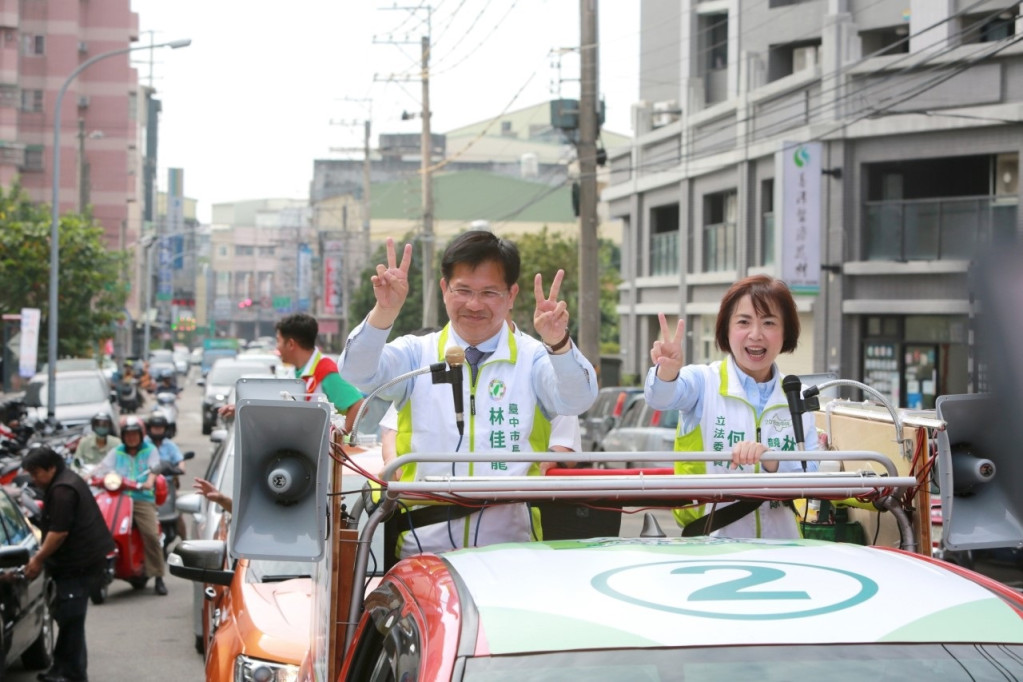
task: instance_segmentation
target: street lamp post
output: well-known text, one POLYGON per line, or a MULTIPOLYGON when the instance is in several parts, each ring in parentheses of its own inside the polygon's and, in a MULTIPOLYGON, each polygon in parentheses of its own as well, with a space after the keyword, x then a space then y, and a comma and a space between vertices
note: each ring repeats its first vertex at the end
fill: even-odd
POLYGON ((48 375, 47 412, 50 423, 55 422, 56 368, 57 357, 59 240, 60 141, 61 115, 63 98, 72 81, 86 68, 100 60, 138 50, 165 47, 176 49, 190 45, 191 39, 183 39, 152 45, 143 45, 113 50, 95 55, 78 66, 66 79, 57 95, 54 112, 51 230, 48 337, 48 375))

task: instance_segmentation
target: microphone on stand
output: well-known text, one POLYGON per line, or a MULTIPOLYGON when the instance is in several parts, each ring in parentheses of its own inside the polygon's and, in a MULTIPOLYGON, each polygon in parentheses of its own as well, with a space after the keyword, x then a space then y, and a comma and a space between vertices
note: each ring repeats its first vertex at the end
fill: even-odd
POLYGON ((452 346, 445 350, 445 360, 450 368, 448 372, 448 382, 452 387, 456 424, 460 438, 464 433, 463 383, 463 375, 462 366, 465 360, 465 354, 463 349, 457 346, 452 346))
POLYGON ((805 440, 802 416, 806 411, 806 406, 802 399, 800 394, 802 386, 802 382, 798 376, 794 375, 788 375, 783 378, 782 383, 782 389, 786 396, 789 408, 793 421, 793 431, 796 442, 796 449, 800 451, 805 451, 805 440))

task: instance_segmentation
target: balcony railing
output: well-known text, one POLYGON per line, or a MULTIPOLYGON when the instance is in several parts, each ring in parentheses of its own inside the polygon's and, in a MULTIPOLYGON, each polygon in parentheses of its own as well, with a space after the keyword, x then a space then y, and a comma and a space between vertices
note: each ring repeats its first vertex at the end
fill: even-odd
POLYGON ((650 248, 650 275, 668 275, 680 273, 679 252, 679 231, 657 233, 652 236, 650 248))
POLYGON ((866 259, 902 261, 916 260, 971 259, 980 248, 992 245, 1013 243, 1015 239, 1017 216, 1017 204, 1007 202, 996 202, 991 196, 980 197, 866 202, 866 259))
POLYGON ((705 225, 703 229, 703 272, 715 272, 736 269, 736 223, 727 222, 726 223, 712 224, 705 225))

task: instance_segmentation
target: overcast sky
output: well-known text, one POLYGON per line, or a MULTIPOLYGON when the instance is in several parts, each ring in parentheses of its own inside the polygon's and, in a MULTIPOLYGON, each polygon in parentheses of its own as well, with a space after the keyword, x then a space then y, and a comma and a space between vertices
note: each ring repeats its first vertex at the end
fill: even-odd
MULTIPOLYGON (((555 57, 554 50, 579 47, 579 0, 435 0, 427 29, 427 11, 380 7, 424 7, 427 3, 378 0, 294 0, 288 3, 252 0, 132 0, 145 42, 192 38, 192 46, 176 50, 141 51, 134 55, 142 83, 152 82, 162 103, 158 188, 165 191, 168 166, 184 168, 185 195, 199 200, 199 219, 208 222, 212 203, 267 197, 307 198, 313 159, 346 156, 336 150, 362 146, 362 122, 371 117, 374 140, 380 132, 416 132, 419 121, 401 121, 401 112, 420 110, 419 40, 427 31, 432 35, 431 102, 434 132, 442 132, 557 97, 578 98, 579 57, 576 50, 555 57)), ((606 130, 630 134, 630 106, 638 97, 638 0, 600 0, 600 91, 607 103, 606 130)))

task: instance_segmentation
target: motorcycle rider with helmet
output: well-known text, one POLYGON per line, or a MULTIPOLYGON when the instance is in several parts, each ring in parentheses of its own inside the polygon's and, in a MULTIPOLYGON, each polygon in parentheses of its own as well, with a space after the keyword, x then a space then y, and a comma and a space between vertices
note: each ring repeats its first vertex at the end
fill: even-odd
MULTIPOLYGON (((175 467, 184 474, 186 467, 183 454, 178 446, 168 437, 169 423, 166 417, 158 412, 149 416, 146 423, 148 434, 147 438, 156 446, 162 463, 175 467)), ((185 525, 183 516, 178 515, 176 523, 176 531, 179 538, 186 539, 185 525)), ((168 485, 174 485, 175 489, 179 488, 179 476, 175 475, 173 482, 168 481, 168 485)))
POLYGON ((82 436, 75 451, 76 456, 83 465, 94 465, 101 461, 110 450, 121 445, 121 440, 113 434, 112 421, 111 415, 105 412, 98 412, 90 420, 90 432, 82 436))
POLYGON ((156 472, 160 466, 160 455, 153 443, 146 440, 145 428, 141 419, 133 414, 122 418, 120 427, 122 444, 108 453, 93 472, 97 477, 114 470, 123 477, 139 483, 139 489, 124 491, 133 499, 133 520, 143 539, 145 576, 155 578, 154 587, 156 594, 163 596, 168 593, 163 577, 165 570, 163 551, 159 534, 159 526, 155 492, 156 472))

